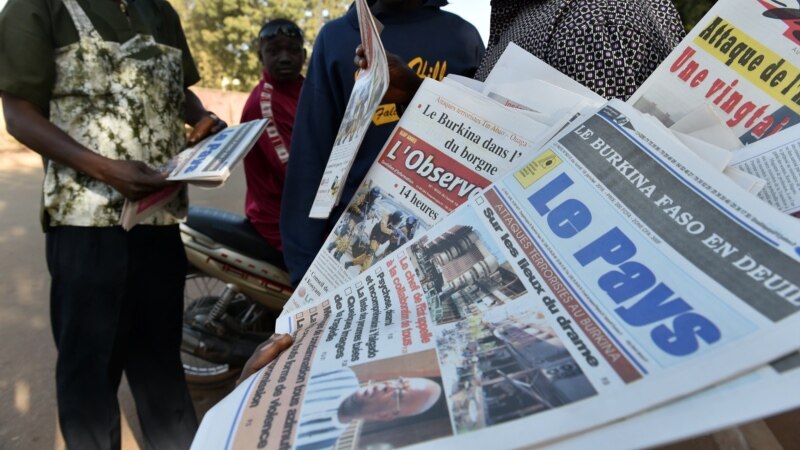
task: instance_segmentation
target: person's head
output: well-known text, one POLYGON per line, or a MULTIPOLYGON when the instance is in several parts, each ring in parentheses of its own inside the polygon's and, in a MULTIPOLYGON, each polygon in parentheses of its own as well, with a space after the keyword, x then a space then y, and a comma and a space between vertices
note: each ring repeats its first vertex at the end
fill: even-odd
POLYGON ((402 221, 403 217, 403 213, 399 211, 395 211, 390 214, 388 218, 387 223, 392 226, 396 226, 402 221))
POLYGON ((368 193, 368 199, 373 200, 378 198, 381 196, 381 192, 379 188, 377 187, 372 187, 368 193))
POLYGON ((399 378, 375 384, 371 383, 361 388, 343 400, 338 409, 338 418, 343 424, 358 419, 369 421, 388 421, 393 419, 421 414, 431 408, 437 401, 441 394, 441 387, 434 381, 424 378, 399 378))
POLYGON ((275 19, 265 23, 261 28, 258 35, 259 47, 259 58, 264 68, 275 81, 287 82, 298 78, 306 58, 306 51, 303 45, 303 32, 295 23, 287 19, 275 19))

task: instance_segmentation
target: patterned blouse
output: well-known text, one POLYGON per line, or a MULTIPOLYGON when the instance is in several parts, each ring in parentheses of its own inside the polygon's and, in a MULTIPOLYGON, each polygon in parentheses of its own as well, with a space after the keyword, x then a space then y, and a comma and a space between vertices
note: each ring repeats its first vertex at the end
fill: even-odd
POLYGON ((484 80, 510 41, 513 42, 607 99, 627 99, 681 40, 685 33, 678 13, 670 0, 491 0, 491 23, 489 45, 475 78, 484 80))

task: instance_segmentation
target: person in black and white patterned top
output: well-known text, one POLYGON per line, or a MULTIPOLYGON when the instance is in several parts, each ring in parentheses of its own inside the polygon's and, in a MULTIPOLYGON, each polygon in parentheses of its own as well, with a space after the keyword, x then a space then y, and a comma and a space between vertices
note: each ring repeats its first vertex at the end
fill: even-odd
POLYGON ((483 81, 509 43, 513 42, 605 98, 627 99, 684 37, 684 29, 676 9, 670 0, 539 0, 524 2, 508 0, 492 0, 489 44, 475 78, 483 81))

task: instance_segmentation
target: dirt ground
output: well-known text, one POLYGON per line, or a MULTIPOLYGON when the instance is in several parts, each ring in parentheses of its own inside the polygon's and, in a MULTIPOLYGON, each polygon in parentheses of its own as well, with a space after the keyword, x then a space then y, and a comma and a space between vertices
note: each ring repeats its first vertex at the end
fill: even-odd
MULTIPOLYGON (((50 332, 48 298, 49 280, 44 259, 44 237, 38 225, 39 202, 42 176, 41 159, 34 153, 15 144, 0 148, 0 343, 0 417, 0 450, 22 449, 27 450, 61 450, 65 448, 57 428, 54 375, 56 353, 50 332)), ((235 171, 224 187, 213 190, 192 189, 190 194, 194 204, 223 208, 239 213, 243 212, 244 178, 241 170, 235 171)), ((126 383, 120 389, 120 402, 123 413, 123 450, 137 450, 141 441, 134 404, 126 383)), ((216 390, 192 390, 197 412, 201 415, 230 389, 224 387, 216 390)))

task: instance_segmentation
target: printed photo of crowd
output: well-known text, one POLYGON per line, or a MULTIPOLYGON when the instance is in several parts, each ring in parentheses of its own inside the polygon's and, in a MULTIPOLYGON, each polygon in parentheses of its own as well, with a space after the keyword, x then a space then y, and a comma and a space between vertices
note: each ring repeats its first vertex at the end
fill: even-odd
POLYGON ((517 303, 495 309, 483 316, 470 318, 446 327, 436 340, 442 374, 447 390, 448 401, 456 433, 463 433, 528 416, 593 396, 596 392, 584 373, 545 320, 544 315, 521 303, 517 303))
POLYGON ((350 205, 342 215, 339 223, 326 244, 326 250, 337 260, 343 262, 344 269, 356 276, 412 239, 421 225, 416 218, 379 188, 365 185, 359 189, 350 205))

